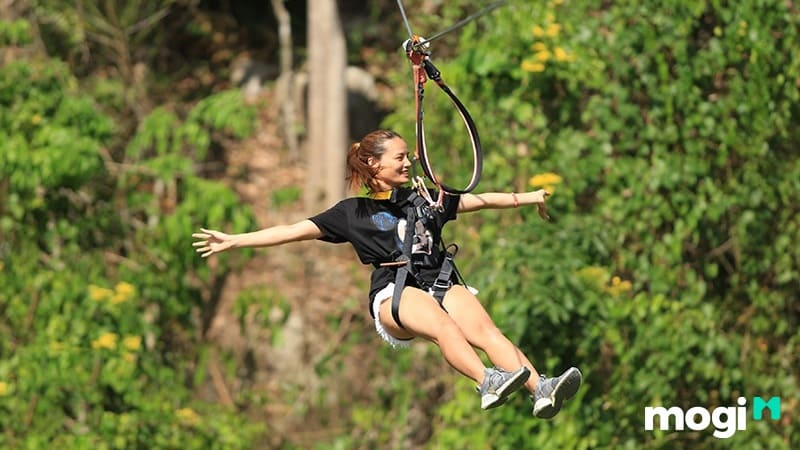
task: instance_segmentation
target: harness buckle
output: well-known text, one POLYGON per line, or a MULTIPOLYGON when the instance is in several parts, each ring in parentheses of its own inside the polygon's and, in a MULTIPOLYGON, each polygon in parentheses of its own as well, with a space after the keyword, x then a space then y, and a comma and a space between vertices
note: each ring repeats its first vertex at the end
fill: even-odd
POLYGON ((435 290, 445 290, 449 289, 452 285, 452 283, 449 279, 447 280, 443 280, 437 279, 434 283, 432 287, 435 290))

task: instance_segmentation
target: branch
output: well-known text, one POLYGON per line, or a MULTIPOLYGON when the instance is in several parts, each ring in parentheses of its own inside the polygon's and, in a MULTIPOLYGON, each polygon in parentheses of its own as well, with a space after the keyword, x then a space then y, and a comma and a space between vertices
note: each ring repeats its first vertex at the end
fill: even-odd
POLYGON ((168 7, 164 8, 150 16, 141 20, 138 22, 128 27, 125 31, 129 37, 130 36, 144 30, 155 27, 168 13, 168 7))

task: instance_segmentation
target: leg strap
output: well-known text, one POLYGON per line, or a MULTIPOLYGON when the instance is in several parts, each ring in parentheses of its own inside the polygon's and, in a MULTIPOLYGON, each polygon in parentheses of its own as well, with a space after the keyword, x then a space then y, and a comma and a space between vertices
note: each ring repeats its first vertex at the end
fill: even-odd
POLYGON ((405 260, 405 264, 397 269, 394 291, 392 301, 391 310, 392 316, 394 320, 400 328, 405 328, 402 324, 399 315, 399 309, 401 296, 406 282, 407 276, 413 269, 411 257, 411 252, 414 236, 414 229, 416 225, 416 220, 415 207, 407 207, 407 217, 405 234, 403 244, 403 253, 400 257, 399 261, 405 260))
POLYGON ((402 323, 399 316, 399 311, 400 301, 407 277, 408 273, 408 265, 410 262, 405 265, 398 268, 395 283, 391 307, 391 313, 394 320, 400 328, 405 328, 402 323))

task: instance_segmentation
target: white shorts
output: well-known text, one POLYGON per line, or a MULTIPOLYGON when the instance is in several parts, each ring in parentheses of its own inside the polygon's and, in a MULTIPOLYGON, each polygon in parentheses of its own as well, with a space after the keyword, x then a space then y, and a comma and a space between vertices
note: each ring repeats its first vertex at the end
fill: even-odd
MULTIPOLYGON (((386 330, 381 323, 380 318, 380 306, 385 302, 393 299, 395 283, 390 283, 376 294, 371 306, 376 330, 379 336, 394 348, 402 348, 409 347, 412 339, 399 339, 392 336, 386 330)), ((468 285, 467 289, 474 295, 478 294, 478 290, 468 285)), ((429 290, 429 293, 433 294, 433 290, 429 290)))

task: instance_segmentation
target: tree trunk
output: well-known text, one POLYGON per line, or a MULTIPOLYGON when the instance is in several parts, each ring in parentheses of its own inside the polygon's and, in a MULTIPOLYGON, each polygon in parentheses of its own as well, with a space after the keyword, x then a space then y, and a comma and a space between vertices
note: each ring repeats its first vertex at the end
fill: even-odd
POLYGON ((309 72, 307 161, 308 169, 305 197, 305 207, 309 214, 330 206, 345 195, 344 169, 347 151, 347 102, 345 81, 346 54, 345 41, 336 0, 315 0, 309 2, 307 11, 308 39, 308 68, 309 72))
POLYGON ((281 127, 286 145, 293 160, 298 160, 298 144, 296 116, 295 98, 292 94, 292 90, 295 83, 293 64, 293 45, 291 29, 291 17, 282 0, 272 0, 272 7, 279 25, 280 61, 279 89, 283 93, 279 96, 281 100, 281 127))

